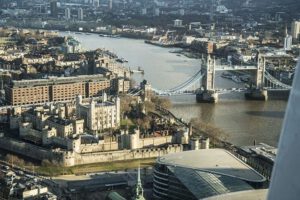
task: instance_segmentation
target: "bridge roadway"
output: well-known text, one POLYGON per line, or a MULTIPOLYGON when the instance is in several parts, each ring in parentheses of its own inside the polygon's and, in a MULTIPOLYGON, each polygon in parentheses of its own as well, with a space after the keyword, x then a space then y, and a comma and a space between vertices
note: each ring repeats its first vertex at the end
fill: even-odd
POLYGON ((257 66, 245 66, 231 65, 233 66, 227 65, 217 65, 214 70, 217 71, 231 71, 246 70, 257 70, 257 66))

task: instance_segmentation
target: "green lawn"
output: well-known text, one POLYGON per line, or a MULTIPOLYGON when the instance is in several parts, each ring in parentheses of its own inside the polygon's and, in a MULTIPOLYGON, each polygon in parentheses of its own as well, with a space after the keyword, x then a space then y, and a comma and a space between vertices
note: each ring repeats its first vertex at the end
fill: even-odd
POLYGON ((142 167, 146 167, 153 166, 155 162, 155 157, 150 159, 133 160, 125 161, 108 162, 104 163, 96 163, 84 165, 80 165, 71 167, 51 166, 40 166, 36 168, 36 172, 42 175, 47 176, 57 176, 61 175, 78 174, 83 174, 95 172, 112 171, 117 171, 129 169, 133 169, 138 168, 139 164, 142 167))

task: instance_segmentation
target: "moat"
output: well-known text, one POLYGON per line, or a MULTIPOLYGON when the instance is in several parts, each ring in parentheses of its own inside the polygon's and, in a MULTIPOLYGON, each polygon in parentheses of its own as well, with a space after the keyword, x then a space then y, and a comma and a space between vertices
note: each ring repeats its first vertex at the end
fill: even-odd
MULTIPOLYGON (((257 101, 244 101, 244 94, 229 94, 220 97, 218 104, 202 104, 196 103, 195 96, 184 96, 170 97, 173 103, 172 112, 187 121, 192 118, 197 117, 222 129, 228 133, 228 141, 237 145, 245 145, 252 144, 254 140, 276 146, 278 141, 287 101, 269 101, 265 102, 257 101)), ((114 38, 100 37, 95 34, 88 35, 82 34, 79 35, 71 34, 79 39, 85 49, 105 48, 115 53, 119 56, 129 61, 125 64, 136 70, 139 66, 145 71, 145 75, 134 75, 135 80, 138 82, 146 78, 155 88, 164 89, 171 88, 185 81, 199 70, 200 66, 200 61, 196 59, 191 59, 179 54, 169 52, 176 49, 162 48, 146 44, 142 40, 138 40, 122 38, 114 38)), ((216 86, 221 88, 238 87, 243 87, 243 84, 238 85, 231 80, 220 78, 221 74, 217 74, 216 86)), ((60 33, 65 35, 68 33, 60 33)))

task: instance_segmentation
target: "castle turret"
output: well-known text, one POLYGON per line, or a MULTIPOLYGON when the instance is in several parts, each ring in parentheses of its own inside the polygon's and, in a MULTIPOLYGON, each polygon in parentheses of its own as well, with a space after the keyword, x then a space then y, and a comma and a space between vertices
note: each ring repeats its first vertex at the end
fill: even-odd
POLYGON ((130 137, 130 149, 138 149, 139 147, 140 131, 139 129, 135 129, 135 130, 134 134, 131 134, 130 137))

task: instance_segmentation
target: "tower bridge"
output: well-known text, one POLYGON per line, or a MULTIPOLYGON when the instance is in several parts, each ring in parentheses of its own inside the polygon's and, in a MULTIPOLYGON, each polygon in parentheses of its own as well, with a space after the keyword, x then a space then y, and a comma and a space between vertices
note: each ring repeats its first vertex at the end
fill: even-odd
MULTIPOLYGON (((150 89, 158 95, 163 96, 186 95, 196 95, 197 101, 200 102, 217 102, 219 95, 227 93, 236 92, 244 92, 247 99, 268 100, 268 91, 272 91, 276 90, 281 91, 289 91, 291 88, 291 86, 283 83, 271 75, 266 69, 266 61, 267 57, 260 54, 258 57, 257 65, 217 65, 216 60, 209 55, 204 59, 201 60, 201 69, 186 81, 171 89, 163 90, 152 88, 148 86, 146 90, 150 90, 150 89), (225 89, 215 88, 216 71, 247 71, 251 74, 250 83, 252 85, 248 88, 227 88, 225 89)), ((150 93, 148 92, 144 91, 144 93, 150 93)))

